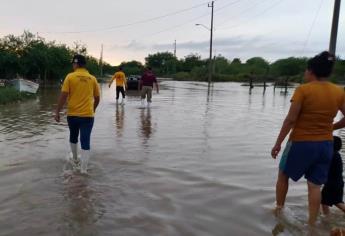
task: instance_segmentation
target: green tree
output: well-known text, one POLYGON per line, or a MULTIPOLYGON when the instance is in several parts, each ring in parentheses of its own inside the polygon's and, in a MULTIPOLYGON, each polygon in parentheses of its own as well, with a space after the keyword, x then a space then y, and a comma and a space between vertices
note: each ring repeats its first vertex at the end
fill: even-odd
POLYGON ((270 72, 275 76, 290 76, 301 75, 305 71, 307 60, 306 58, 301 58, 289 57, 291 58, 281 59, 276 61, 272 64, 271 65, 270 72))
POLYGON ((144 67, 141 62, 140 62, 133 60, 134 61, 126 62, 122 62, 120 65, 123 69, 126 75, 140 75, 142 72, 144 68, 144 67))
POLYGON ((269 64, 267 61, 260 57, 254 57, 247 60, 245 65, 246 71, 247 73, 261 76, 267 74, 269 68, 269 64))
POLYGON ((149 54, 145 59, 145 65, 152 68, 158 75, 165 75, 171 73, 173 63, 176 63, 177 59, 176 58, 172 53, 168 52, 160 52, 153 54, 149 54))

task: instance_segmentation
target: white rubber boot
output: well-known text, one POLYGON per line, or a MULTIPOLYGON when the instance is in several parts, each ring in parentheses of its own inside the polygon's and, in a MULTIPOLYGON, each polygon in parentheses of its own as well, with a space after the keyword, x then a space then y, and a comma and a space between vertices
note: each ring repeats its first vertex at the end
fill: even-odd
POLYGON ((144 108, 145 106, 145 99, 141 99, 141 107, 144 108))
POLYGON ((122 98, 122 100, 121 105, 125 105, 125 98, 122 98))
POLYGON ((77 153, 78 148, 77 143, 70 143, 70 146, 73 160, 76 161, 77 161, 78 158, 77 153))
POLYGON ((81 167, 80 171, 82 174, 86 174, 87 172, 87 168, 90 157, 90 150, 83 150, 82 148, 81 153, 81 167))
POLYGON ((147 105, 148 108, 152 107, 151 106, 151 102, 148 102, 147 105))

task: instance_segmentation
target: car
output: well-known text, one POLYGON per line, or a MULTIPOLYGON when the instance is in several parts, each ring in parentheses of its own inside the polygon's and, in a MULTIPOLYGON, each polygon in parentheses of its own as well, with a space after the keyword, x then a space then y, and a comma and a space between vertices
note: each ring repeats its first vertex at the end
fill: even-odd
POLYGON ((140 81, 141 77, 140 75, 129 75, 127 79, 127 89, 130 90, 139 90, 140 81))

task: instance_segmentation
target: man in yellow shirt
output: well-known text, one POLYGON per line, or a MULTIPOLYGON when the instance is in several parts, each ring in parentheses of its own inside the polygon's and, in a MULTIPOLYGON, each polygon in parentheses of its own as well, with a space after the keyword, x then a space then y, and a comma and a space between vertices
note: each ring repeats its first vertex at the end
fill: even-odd
POLYGON ((67 119, 70 132, 70 145, 74 163, 78 164, 79 162, 77 154, 77 146, 79 133, 80 131, 81 153, 81 173, 87 173, 87 166, 90 156, 90 138, 94 120, 94 114, 100 100, 100 92, 98 83, 95 77, 90 74, 85 68, 86 62, 86 58, 81 55, 74 55, 72 62, 74 72, 68 74, 65 79, 62 87, 55 115, 55 120, 60 123, 60 112, 67 99, 67 119))
POLYGON ((127 82, 125 74, 123 71, 121 65, 118 70, 113 76, 109 84, 109 88, 110 88, 113 81, 116 80, 116 103, 118 103, 119 95, 121 92, 122 96, 122 104, 124 104, 125 94, 125 90, 127 87, 127 82))

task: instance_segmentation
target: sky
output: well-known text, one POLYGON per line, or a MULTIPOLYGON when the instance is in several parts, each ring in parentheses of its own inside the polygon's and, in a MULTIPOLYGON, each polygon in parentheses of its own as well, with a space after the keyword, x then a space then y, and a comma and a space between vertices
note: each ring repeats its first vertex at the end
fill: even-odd
MULTIPOLYGON (((207 6, 209 2, 202 0, 100 0, 95 1, 89 0, 26 0, 0 0, 1 4, 0 25, 0 37, 10 34, 19 35, 28 30, 39 35, 49 41, 55 41, 72 47, 75 42, 85 44, 88 49, 88 53, 99 59, 102 43, 104 48, 103 53, 104 60, 113 65, 117 65, 124 61, 136 60, 144 62, 146 56, 157 52, 174 51, 174 43, 176 39, 176 56, 181 59, 190 54, 198 54, 203 58, 207 58, 209 54, 211 8, 207 6), (205 26, 195 26, 201 23, 205 26)), ((259 56, 271 62, 278 59, 293 56, 311 56, 328 49, 334 4, 334 0, 215 0, 214 5, 214 33, 213 54, 221 55, 229 59, 238 58, 244 61, 252 57, 259 56)), ((341 7, 338 36, 337 54, 344 59, 345 53, 345 33, 344 28, 345 20, 345 3, 341 7)))

